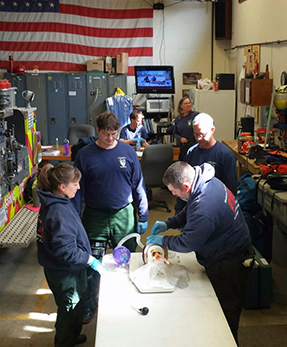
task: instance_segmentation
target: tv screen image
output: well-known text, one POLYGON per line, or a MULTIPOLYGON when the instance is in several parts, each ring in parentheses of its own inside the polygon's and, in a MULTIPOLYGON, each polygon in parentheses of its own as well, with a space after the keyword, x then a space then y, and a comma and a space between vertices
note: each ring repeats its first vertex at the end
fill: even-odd
POLYGON ((135 66, 135 72, 136 90, 137 94, 174 94, 175 92, 174 81, 173 66, 135 66))

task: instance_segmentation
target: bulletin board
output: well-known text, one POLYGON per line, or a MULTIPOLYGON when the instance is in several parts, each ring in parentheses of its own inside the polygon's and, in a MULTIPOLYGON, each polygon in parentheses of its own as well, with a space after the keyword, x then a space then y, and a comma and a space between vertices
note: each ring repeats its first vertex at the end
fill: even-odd
POLYGON ((259 73, 260 69, 260 45, 254 45, 252 46, 246 46, 244 49, 244 65, 246 68, 246 73, 253 73, 257 70, 259 73))

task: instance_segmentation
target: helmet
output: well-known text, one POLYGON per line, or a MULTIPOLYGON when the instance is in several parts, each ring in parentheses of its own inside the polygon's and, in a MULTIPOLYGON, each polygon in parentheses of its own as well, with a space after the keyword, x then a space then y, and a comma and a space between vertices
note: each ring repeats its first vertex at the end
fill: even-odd
POLYGON ((26 68, 22 65, 18 65, 14 68, 14 72, 17 74, 24 74, 26 72, 26 68))

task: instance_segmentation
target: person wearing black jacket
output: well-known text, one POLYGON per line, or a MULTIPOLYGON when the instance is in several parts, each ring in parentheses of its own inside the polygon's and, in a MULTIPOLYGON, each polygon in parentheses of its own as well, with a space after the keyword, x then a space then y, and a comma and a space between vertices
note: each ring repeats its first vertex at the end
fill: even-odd
POLYGON ((62 163, 54 167, 50 164, 46 164, 42 169, 38 177, 38 194, 41 202, 37 230, 38 263, 43 266, 46 279, 51 290, 58 308, 57 313, 57 319, 55 324, 56 332, 54 342, 56 347, 72 347, 80 343, 84 343, 87 339, 86 335, 80 334, 82 327, 84 310, 89 299, 87 276, 87 271, 90 267, 101 274, 106 273, 106 269, 92 254, 89 240, 81 221, 70 200, 74 197, 79 187, 79 181, 81 177, 80 171, 69 164, 62 163))

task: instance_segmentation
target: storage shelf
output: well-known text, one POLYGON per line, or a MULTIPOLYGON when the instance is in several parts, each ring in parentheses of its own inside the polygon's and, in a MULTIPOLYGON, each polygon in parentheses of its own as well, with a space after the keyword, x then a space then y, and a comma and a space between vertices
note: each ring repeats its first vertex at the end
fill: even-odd
POLYGON ((273 84, 273 79, 248 79, 244 78, 246 79, 241 79, 240 84, 240 102, 252 106, 270 106, 272 92, 273 84))

